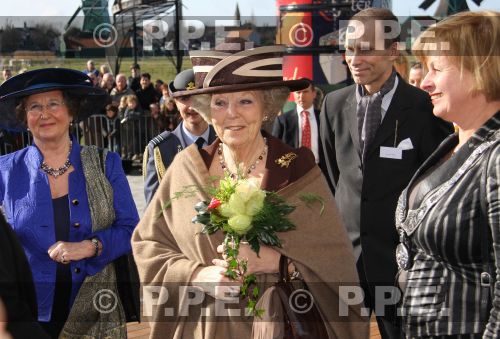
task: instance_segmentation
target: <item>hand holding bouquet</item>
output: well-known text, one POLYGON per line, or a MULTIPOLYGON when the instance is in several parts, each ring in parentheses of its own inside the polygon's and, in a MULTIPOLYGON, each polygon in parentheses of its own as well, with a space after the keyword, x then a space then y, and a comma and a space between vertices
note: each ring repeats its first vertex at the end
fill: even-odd
POLYGON ((261 316, 264 311, 255 307, 259 293, 258 287, 250 287, 256 283, 256 274, 247 274, 248 264, 246 260, 238 259, 240 245, 242 241, 247 241, 249 245, 258 255, 261 244, 281 247, 281 242, 276 233, 291 230, 296 228, 287 217, 296 207, 285 203, 284 199, 274 192, 267 192, 260 189, 256 181, 251 179, 234 179, 227 177, 220 181, 219 187, 209 192, 211 196, 210 202, 199 202, 195 207, 198 214, 193 218, 193 222, 204 224, 203 233, 212 234, 220 230, 225 234, 223 251, 227 262, 226 276, 234 280, 240 280, 242 284, 240 292, 241 296, 248 298, 247 310, 251 315, 261 316))

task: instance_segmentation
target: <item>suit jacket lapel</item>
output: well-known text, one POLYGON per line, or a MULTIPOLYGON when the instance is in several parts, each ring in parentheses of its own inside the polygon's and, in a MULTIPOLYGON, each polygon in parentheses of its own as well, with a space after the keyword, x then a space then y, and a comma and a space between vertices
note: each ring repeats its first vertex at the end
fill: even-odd
POLYGON ((345 116, 345 120, 348 121, 348 125, 352 141, 356 150, 358 150, 358 154, 361 158, 359 135, 357 123, 356 107, 357 105, 355 93, 356 88, 354 85, 354 89, 351 93, 347 98, 346 102, 342 110, 345 116))
MULTIPOLYGON (((405 109, 411 104, 408 98, 411 98, 411 95, 406 95, 404 87, 405 85, 404 81, 400 77, 399 82, 388 109, 382 122, 368 151, 368 156, 373 152, 378 150, 381 145, 390 137, 394 138, 396 129, 396 122, 397 120, 398 130, 403 124, 408 116, 404 113, 405 109)), ((395 148, 401 140, 396 134, 396 145, 390 145, 395 148)))
POLYGON ((316 120, 318 131, 318 139, 317 137, 318 143, 318 152, 321 160, 322 156, 322 144, 320 136, 320 130, 321 132, 320 123, 320 111, 318 110, 314 110, 316 120))
POLYGON ((295 108, 294 111, 288 117, 288 125, 290 129, 290 134, 293 138, 293 147, 298 148, 299 146, 299 131, 298 120, 297 111, 295 108))

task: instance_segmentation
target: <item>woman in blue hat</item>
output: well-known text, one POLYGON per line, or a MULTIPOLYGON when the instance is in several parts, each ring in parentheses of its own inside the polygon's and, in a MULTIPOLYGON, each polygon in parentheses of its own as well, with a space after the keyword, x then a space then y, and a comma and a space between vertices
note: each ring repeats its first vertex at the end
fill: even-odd
POLYGON ((22 243, 30 265, 35 283, 38 306, 38 319, 53 338, 107 335, 111 337, 126 337, 125 312, 117 292, 115 268, 112 261, 130 252, 130 236, 138 220, 138 214, 118 155, 89 146, 80 146, 75 137, 70 134, 70 126, 78 119, 85 118, 105 103, 107 93, 93 86, 88 76, 80 72, 67 69, 42 69, 24 73, 9 79, 0 86, 0 106, 15 107, 16 118, 25 124, 33 137, 33 145, 0 158, 0 201, 8 220, 22 243))

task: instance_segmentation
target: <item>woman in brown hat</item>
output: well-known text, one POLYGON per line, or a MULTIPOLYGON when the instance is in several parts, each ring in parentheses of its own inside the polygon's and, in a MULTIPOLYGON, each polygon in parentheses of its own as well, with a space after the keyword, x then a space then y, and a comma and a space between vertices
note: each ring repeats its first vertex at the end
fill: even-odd
MULTIPOLYGON (((311 151, 307 148, 293 149, 261 130, 263 123, 274 119, 288 97, 290 90, 298 90, 309 86, 304 80, 282 81, 282 46, 269 46, 234 52, 213 52, 202 51, 190 54, 196 79, 192 87, 173 95, 194 95, 195 107, 209 124, 213 125, 219 139, 209 146, 199 150, 194 144, 177 155, 162 181, 159 188, 132 237, 132 244, 142 282, 147 292, 150 285, 157 294, 145 293, 145 313, 151 314, 152 338, 251 338, 254 317, 244 315, 244 302, 228 298, 220 293, 218 286, 239 284, 225 276, 226 264, 221 255, 223 238, 221 231, 210 235, 200 234, 203 225, 190 222, 195 215, 194 204, 208 198, 203 191, 178 199, 169 199, 189 187, 205 187, 212 184, 211 178, 221 178, 225 176, 254 178, 265 191, 275 191, 291 203, 302 193, 313 193, 324 198, 325 213, 299 205, 290 217, 297 229, 278 233, 283 245, 279 248, 262 246, 258 256, 245 243, 240 246, 239 257, 248 259, 248 274, 255 272, 261 293, 259 305, 271 304, 274 296, 263 288, 277 281, 280 257, 285 256, 289 259, 289 271, 298 271, 307 284, 322 318, 315 321, 324 323, 329 338, 364 338, 368 335, 366 321, 360 315, 360 305, 349 305, 341 284, 354 291, 358 281, 351 245, 346 232, 340 221, 332 195, 311 151)), ((282 337, 286 326, 266 307, 263 319, 271 319, 254 337, 282 337)), ((278 307, 278 314, 284 310, 278 307)))

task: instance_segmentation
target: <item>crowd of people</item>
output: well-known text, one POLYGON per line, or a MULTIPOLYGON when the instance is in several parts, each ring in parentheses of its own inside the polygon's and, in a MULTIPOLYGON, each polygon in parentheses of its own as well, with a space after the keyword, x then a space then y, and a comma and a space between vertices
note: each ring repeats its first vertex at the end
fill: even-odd
MULTIPOLYGON (((137 160, 141 158, 144 147, 150 139, 162 131, 167 130, 174 130, 180 122, 181 117, 174 101, 169 95, 167 84, 158 78, 153 86, 150 73, 141 73, 139 64, 131 65, 131 74, 128 78, 124 73, 113 75, 108 65, 104 64, 97 70, 92 59, 87 61, 86 67, 82 72, 90 78, 93 86, 104 90, 108 93, 107 105, 95 112, 103 117, 96 119, 94 114, 94 121, 82 121, 77 127, 76 134, 80 137, 80 141, 108 148, 120 154, 123 159, 137 160)), ((23 143, 20 131, 16 130, 8 130, 1 138, 2 144, 6 142, 10 145, 9 149, 19 149, 23 143)), ((3 73, 4 82, 13 76, 10 68, 4 68, 3 73)), ((5 154, 11 151, 0 145, 0 154, 5 154)))
POLYGON ((467 12, 454 15, 428 28, 414 43, 411 57, 399 54, 398 37, 383 35, 385 24, 398 25, 398 19, 388 9, 368 8, 351 17, 345 39, 345 61, 355 84, 322 95, 310 79, 283 80, 283 46, 268 46, 245 49, 245 42, 237 39, 219 45, 216 51, 190 51, 193 68, 183 71, 171 82, 151 84, 151 76, 133 64, 131 78, 119 73, 115 79, 105 66, 98 71, 90 60, 84 72, 62 69, 40 69, 17 75, 0 84, 0 103, 17 109, 9 113, 28 127, 34 144, 0 158, 0 201, 6 220, 0 218, 2 260, 0 294, 7 316, 7 329, 13 337, 90 338, 126 338, 126 321, 139 320, 138 289, 142 288, 143 318, 149 320, 152 338, 368 338, 370 315, 375 314, 381 338, 500 338, 500 13, 491 11, 467 12), (144 195, 148 206, 140 220, 118 155, 112 150, 80 144, 70 128, 103 107, 113 126, 105 135, 117 136, 122 125, 146 112, 160 123, 161 132, 150 141, 143 154, 144 195), (251 235, 254 218, 276 201, 295 207, 282 214, 293 227, 278 234, 280 247, 268 244, 274 235, 260 234, 258 247, 251 235), (255 314, 245 313, 244 288, 252 283, 255 314), (116 298, 113 309, 102 309, 99 295, 105 290, 116 298), (305 310, 292 299, 298 290, 312 304, 305 310), (225 234, 206 232, 226 219, 225 234), (296 108, 281 112, 291 92, 296 108), (257 190, 276 198, 257 203, 257 190), (166 111, 181 118, 169 122, 166 111))

